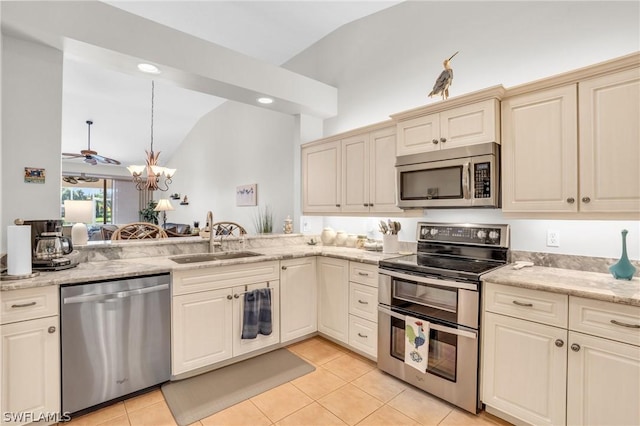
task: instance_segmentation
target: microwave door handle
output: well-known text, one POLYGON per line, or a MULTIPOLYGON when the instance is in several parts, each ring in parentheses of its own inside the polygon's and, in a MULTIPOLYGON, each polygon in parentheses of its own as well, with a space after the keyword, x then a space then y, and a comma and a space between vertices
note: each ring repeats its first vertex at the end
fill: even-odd
POLYGON ((463 185, 463 198, 465 199, 469 199, 470 197, 470 178, 469 174, 470 164, 469 162, 465 162, 463 166, 462 187, 463 185))
MULTIPOLYGON (((429 323, 429 327, 432 329, 456 335, 473 339, 477 339, 477 332, 464 330, 448 327, 433 323, 429 323)), ((405 320, 405 316, 394 312, 387 308, 379 305, 377 310, 382 313, 398 319, 403 321, 405 320)))

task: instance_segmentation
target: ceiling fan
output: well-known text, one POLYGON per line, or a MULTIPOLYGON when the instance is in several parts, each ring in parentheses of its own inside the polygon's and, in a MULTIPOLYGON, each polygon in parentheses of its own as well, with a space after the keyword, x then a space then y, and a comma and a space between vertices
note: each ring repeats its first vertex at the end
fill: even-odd
POLYGON ((98 182, 100 179, 96 177, 90 177, 85 175, 87 174, 83 173, 80 173, 80 176, 63 176, 62 179, 65 182, 72 184, 76 184, 79 182, 87 182, 89 183, 98 182))
POLYGON ((81 150, 79 154, 77 153, 62 153, 65 159, 70 159, 84 157, 84 161, 92 165, 96 165, 98 162, 106 164, 112 164, 117 165, 121 164, 119 161, 106 157, 98 155, 96 151, 91 150, 90 143, 90 128, 93 123, 91 120, 87 120, 86 122, 88 126, 88 148, 85 150, 81 150))

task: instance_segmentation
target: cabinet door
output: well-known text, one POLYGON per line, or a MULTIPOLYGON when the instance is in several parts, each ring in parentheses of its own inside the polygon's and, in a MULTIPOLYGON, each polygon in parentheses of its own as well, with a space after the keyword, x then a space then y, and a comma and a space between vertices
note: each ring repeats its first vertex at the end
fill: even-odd
MULTIPOLYGON (((59 346, 58 317, 56 316, 4 325, 0 327, 2 338, 2 413, 25 413, 42 414, 60 412, 60 350, 59 346)), ((33 419, 24 418, 23 421, 10 422, 3 416, 2 423, 15 425, 30 423, 33 419)))
POLYGON ((591 212, 640 212, 640 169, 638 165, 640 154, 640 72, 638 68, 585 81, 579 83, 580 139, 580 210, 591 212))
POLYGON ((439 143, 440 135, 440 115, 436 113, 399 122, 397 125, 397 148, 396 153, 399 156, 432 151, 440 149, 439 143))
POLYGON ((349 262, 346 260, 321 257, 317 259, 318 275, 318 331, 345 343, 348 343, 349 307, 349 287, 348 283, 349 269, 349 262))
POLYGON ((567 330, 491 313, 485 313, 482 378, 482 400, 485 404, 530 424, 543 425, 565 425, 566 406, 567 330))
POLYGON ((502 101, 502 183, 503 195, 502 208, 504 212, 576 212, 578 208, 577 125, 577 90, 575 84, 562 87, 515 96, 502 101))
POLYGON ((451 109, 440 113, 440 130, 441 132, 439 145, 441 149, 451 148, 489 142, 500 142, 498 137, 499 119, 498 121, 499 102, 495 99, 489 100, 460 107, 451 109))
POLYGON ((316 258, 307 258, 293 259, 281 261, 280 289, 281 339, 283 343, 309 334, 317 331, 317 304, 316 258))
POLYGON ((567 424, 574 425, 640 425, 640 347, 569 331, 570 349, 568 355, 567 424))
POLYGON ((384 129, 370 133, 369 147, 369 211, 383 213, 399 213, 403 210, 397 207, 397 197, 396 170, 395 166, 396 156, 396 129, 393 127, 384 129))
POLYGON ((222 289, 177 296, 173 296, 172 307, 172 373, 175 375, 224 360, 232 356, 232 289, 222 289))
POLYGON ((302 148, 301 152, 302 158, 303 212, 337 212, 341 211, 340 205, 341 201, 341 145, 340 140, 302 148))
POLYGON ((275 281, 256 283, 250 285, 234 287, 233 292, 233 356, 237 356, 273 345, 278 344, 280 340, 280 304, 279 281, 275 281), (253 339, 242 339, 244 315, 244 299, 246 292, 265 288, 269 287, 271 294, 271 334, 259 334, 253 339))
POLYGON ((369 134, 355 136, 342 140, 342 191, 341 212, 369 212, 369 206, 369 134))

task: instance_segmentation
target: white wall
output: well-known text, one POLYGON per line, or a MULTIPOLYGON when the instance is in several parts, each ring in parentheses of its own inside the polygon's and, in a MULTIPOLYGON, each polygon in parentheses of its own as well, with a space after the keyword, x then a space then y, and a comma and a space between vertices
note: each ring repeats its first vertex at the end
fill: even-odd
MULTIPOLYGON (((2 221, 0 225, 3 231, 17 218, 36 220, 60 218, 60 200, 61 168, 60 163, 61 141, 62 71, 62 52, 55 49, 4 35, 2 41, 2 159, 2 221), (37 167, 46 169, 46 182, 42 184, 24 183, 24 167, 37 167)), ((6 235, 2 234, 0 253, 6 250, 6 235)))
MULTIPOLYGON (((390 114, 438 101, 426 97, 442 68, 442 60, 460 50, 452 62, 455 75, 450 92, 454 96, 499 84, 509 87, 631 53, 640 49, 640 2, 459 2, 406 2, 340 28, 288 62, 286 67, 339 88, 339 115, 325 121, 324 132, 326 136, 387 119, 390 114)), ((629 229, 628 248, 630 259, 640 259, 640 221, 513 220, 504 218, 500 210, 425 210, 422 218, 398 219, 403 225, 399 240, 414 241, 417 221, 509 223, 512 230, 512 249, 519 250, 616 258, 620 256, 620 229, 629 229), (547 229, 560 231, 560 248, 546 247, 547 229)), ((303 232, 317 234, 324 226, 381 239, 377 224, 380 218, 308 217, 301 218, 303 232)))
MULTIPOLYGON (((258 204, 262 209, 269 204, 274 211, 274 232, 282 232, 282 224, 287 215, 293 216, 293 176, 294 152, 292 148, 295 123, 294 117, 262 108, 228 101, 202 118, 185 139, 167 165, 177 169, 169 193, 178 193, 183 197, 188 195, 189 205, 183 206, 172 200, 175 210, 167 213, 167 222, 192 224, 194 220, 200 221, 201 227, 205 225, 206 212, 211 209, 215 221, 232 221, 241 224, 251 234, 256 233, 252 222, 258 207, 237 207, 235 197, 236 186, 258 183, 258 204)), ((155 198, 169 196, 156 192, 155 198)))

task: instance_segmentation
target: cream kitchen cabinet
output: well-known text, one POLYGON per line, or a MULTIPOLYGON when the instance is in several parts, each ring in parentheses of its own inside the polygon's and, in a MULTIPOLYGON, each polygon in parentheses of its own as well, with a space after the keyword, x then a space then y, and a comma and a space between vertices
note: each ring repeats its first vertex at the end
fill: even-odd
MULTIPOLYGON (((594 67, 593 78, 587 70, 577 74, 572 82, 570 77, 558 77, 569 84, 560 85, 553 79, 547 82, 532 84, 528 92, 526 86, 514 89, 515 96, 510 91, 502 103, 502 154, 503 212, 521 215, 534 214, 550 217, 572 217, 566 215, 615 213, 633 215, 640 212, 640 170, 637 166, 637 160, 640 156, 640 123, 637 118, 640 114, 640 72, 637 67, 603 75, 600 67, 594 67)), ((628 67, 630 62, 629 58, 608 65, 608 67, 628 67)))
POLYGON ((495 142, 500 143, 500 100, 503 90, 502 86, 496 86, 488 89, 427 106, 392 115, 397 122, 397 145, 396 154, 400 156, 489 142, 495 142))
POLYGON ((375 359, 377 356, 377 316, 378 297, 377 266, 355 262, 349 262, 349 346, 375 359))
POLYGON ((484 289, 482 391, 481 399, 486 405, 487 411, 507 420, 535 424, 571 425, 640 424, 640 409, 637 403, 640 398, 640 307, 624 305, 535 290, 507 286, 486 282, 484 289))
POLYGON ((296 259, 281 260, 280 283, 280 297, 281 341, 283 343, 317 332, 317 308, 318 302, 316 272, 316 257, 305 257, 296 259))
POLYGON ((241 265, 234 265, 178 271, 174 271, 172 286, 172 372, 174 376, 209 366, 213 364, 269 346, 278 344, 280 340, 279 327, 279 262, 273 261, 241 265), (267 287, 271 288, 272 332, 269 336, 260 334, 254 339, 241 339, 244 294, 248 291, 267 287))
POLYGON ((349 340, 349 261, 345 260, 326 257, 318 257, 317 261, 318 275, 318 331, 342 343, 348 344, 349 340))
POLYGON ((30 423, 38 418, 48 419, 41 424, 56 423, 59 419, 49 417, 60 412, 60 361, 58 299, 58 286, 45 287, 16 290, 3 292, 0 313, 2 320, 0 331, 2 342, 2 424, 20 425, 30 423), (27 413, 35 417, 8 418, 7 415, 19 415, 27 413))
POLYGON ((396 205, 395 154, 395 127, 385 122, 352 131, 323 140, 305 144, 301 150, 303 201, 303 213, 403 213, 396 205))

